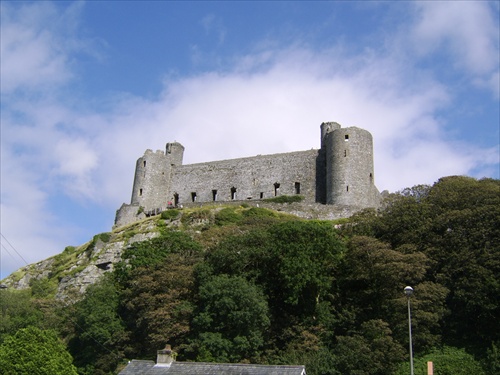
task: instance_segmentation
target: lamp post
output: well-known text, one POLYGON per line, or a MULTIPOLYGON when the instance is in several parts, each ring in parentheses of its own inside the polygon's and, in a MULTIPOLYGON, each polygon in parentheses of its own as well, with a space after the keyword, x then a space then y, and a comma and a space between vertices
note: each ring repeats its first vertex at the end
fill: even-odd
POLYGON ((413 288, 409 286, 404 287, 404 292, 407 297, 408 311, 408 317, 409 339, 409 343, 410 365, 410 375, 414 375, 413 357, 412 342, 411 318, 410 298, 413 293, 413 288))

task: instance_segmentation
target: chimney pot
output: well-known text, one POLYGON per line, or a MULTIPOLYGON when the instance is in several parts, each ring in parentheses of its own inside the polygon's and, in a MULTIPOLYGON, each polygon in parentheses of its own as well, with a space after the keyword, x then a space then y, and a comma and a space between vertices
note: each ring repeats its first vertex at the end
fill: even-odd
POLYGON ((160 350, 157 351, 157 365, 164 366, 169 366, 175 359, 175 354, 171 349, 171 345, 167 344, 164 349, 160 350))

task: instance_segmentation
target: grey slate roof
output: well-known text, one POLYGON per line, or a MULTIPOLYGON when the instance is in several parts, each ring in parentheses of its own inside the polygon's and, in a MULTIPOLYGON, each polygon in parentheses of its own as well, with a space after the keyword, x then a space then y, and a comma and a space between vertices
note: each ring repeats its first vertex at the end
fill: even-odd
POLYGON ((136 360, 132 360, 125 369, 120 372, 119 375, 306 375, 305 366, 288 366, 280 365, 276 366, 268 365, 240 364, 224 364, 212 363, 190 362, 174 362, 169 365, 155 365, 155 361, 136 360))

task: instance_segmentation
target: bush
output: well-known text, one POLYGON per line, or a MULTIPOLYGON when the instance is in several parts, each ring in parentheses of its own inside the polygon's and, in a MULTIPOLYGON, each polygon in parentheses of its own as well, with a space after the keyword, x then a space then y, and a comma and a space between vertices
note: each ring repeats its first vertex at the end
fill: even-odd
MULTIPOLYGON (((485 374, 479 362, 475 360, 473 356, 467 353, 464 349, 444 346, 446 347, 435 349, 428 354, 420 358, 416 358, 414 362, 414 370, 415 375, 423 375, 427 374, 427 362, 432 360, 434 367, 434 375, 468 375, 472 374, 477 375, 483 375, 485 374)), ((403 363, 395 374, 398 375, 404 375, 409 373, 409 363, 403 363)))
POLYGON ((261 218, 268 217, 275 217, 278 215, 269 209, 257 207, 253 207, 245 211, 243 211, 243 216, 247 218, 252 217, 263 217, 261 218))
POLYGON ((105 243, 109 242, 110 238, 111 238, 111 234, 108 232, 104 232, 106 233, 101 233, 98 238, 103 242, 105 243))
POLYGON ((212 218, 212 214, 210 210, 206 209, 200 209, 183 215, 181 220, 183 224, 189 225, 190 224, 209 224, 212 218))
POLYGON ((59 339, 54 331, 46 330, 41 330, 35 327, 29 327, 18 330, 15 335, 7 337, 0 347, 0 370, 2 374, 24 374, 57 375, 77 375, 76 369, 72 363, 73 359, 67 351, 63 342, 59 339))
POLYGON ((105 233, 98 234, 93 237, 92 243, 91 247, 92 247, 96 244, 98 240, 100 240, 105 243, 109 242, 111 235, 109 232, 105 232, 105 233))
POLYGON ((215 215, 215 221, 216 225, 221 226, 223 226, 229 224, 236 223, 240 222, 242 218, 241 214, 236 212, 234 208, 224 208, 215 215))
POLYGON ((299 195, 294 195, 290 196, 286 195, 282 195, 272 198, 268 198, 263 200, 263 201, 275 203, 288 203, 301 202, 304 198, 303 196, 299 195))
POLYGON ((162 212, 161 215, 161 219, 168 220, 172 220, 176 219, 179 215, 180 214, 179 210, 175 209, 169 209, 167 210, 162 212))
POLYGON ((65 248, 63 252, 66 253, 73 253, 75 251, 76 247, 74 246, 69 246, 65 247, 65 248))

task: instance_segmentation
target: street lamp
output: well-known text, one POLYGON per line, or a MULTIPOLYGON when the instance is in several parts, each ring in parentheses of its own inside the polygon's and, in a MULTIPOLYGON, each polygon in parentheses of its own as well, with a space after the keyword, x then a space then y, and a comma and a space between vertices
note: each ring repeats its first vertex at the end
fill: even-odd
POLYGON ((410 298, 413 293, 413 288, 407 285, 404 289, 404 293, 406 294, 408 303, 408 318, 409 338, 409 342, 410 364, 410 375, 414 375, 413 357, 412 342, 411 318, 410 299, 410 298))

